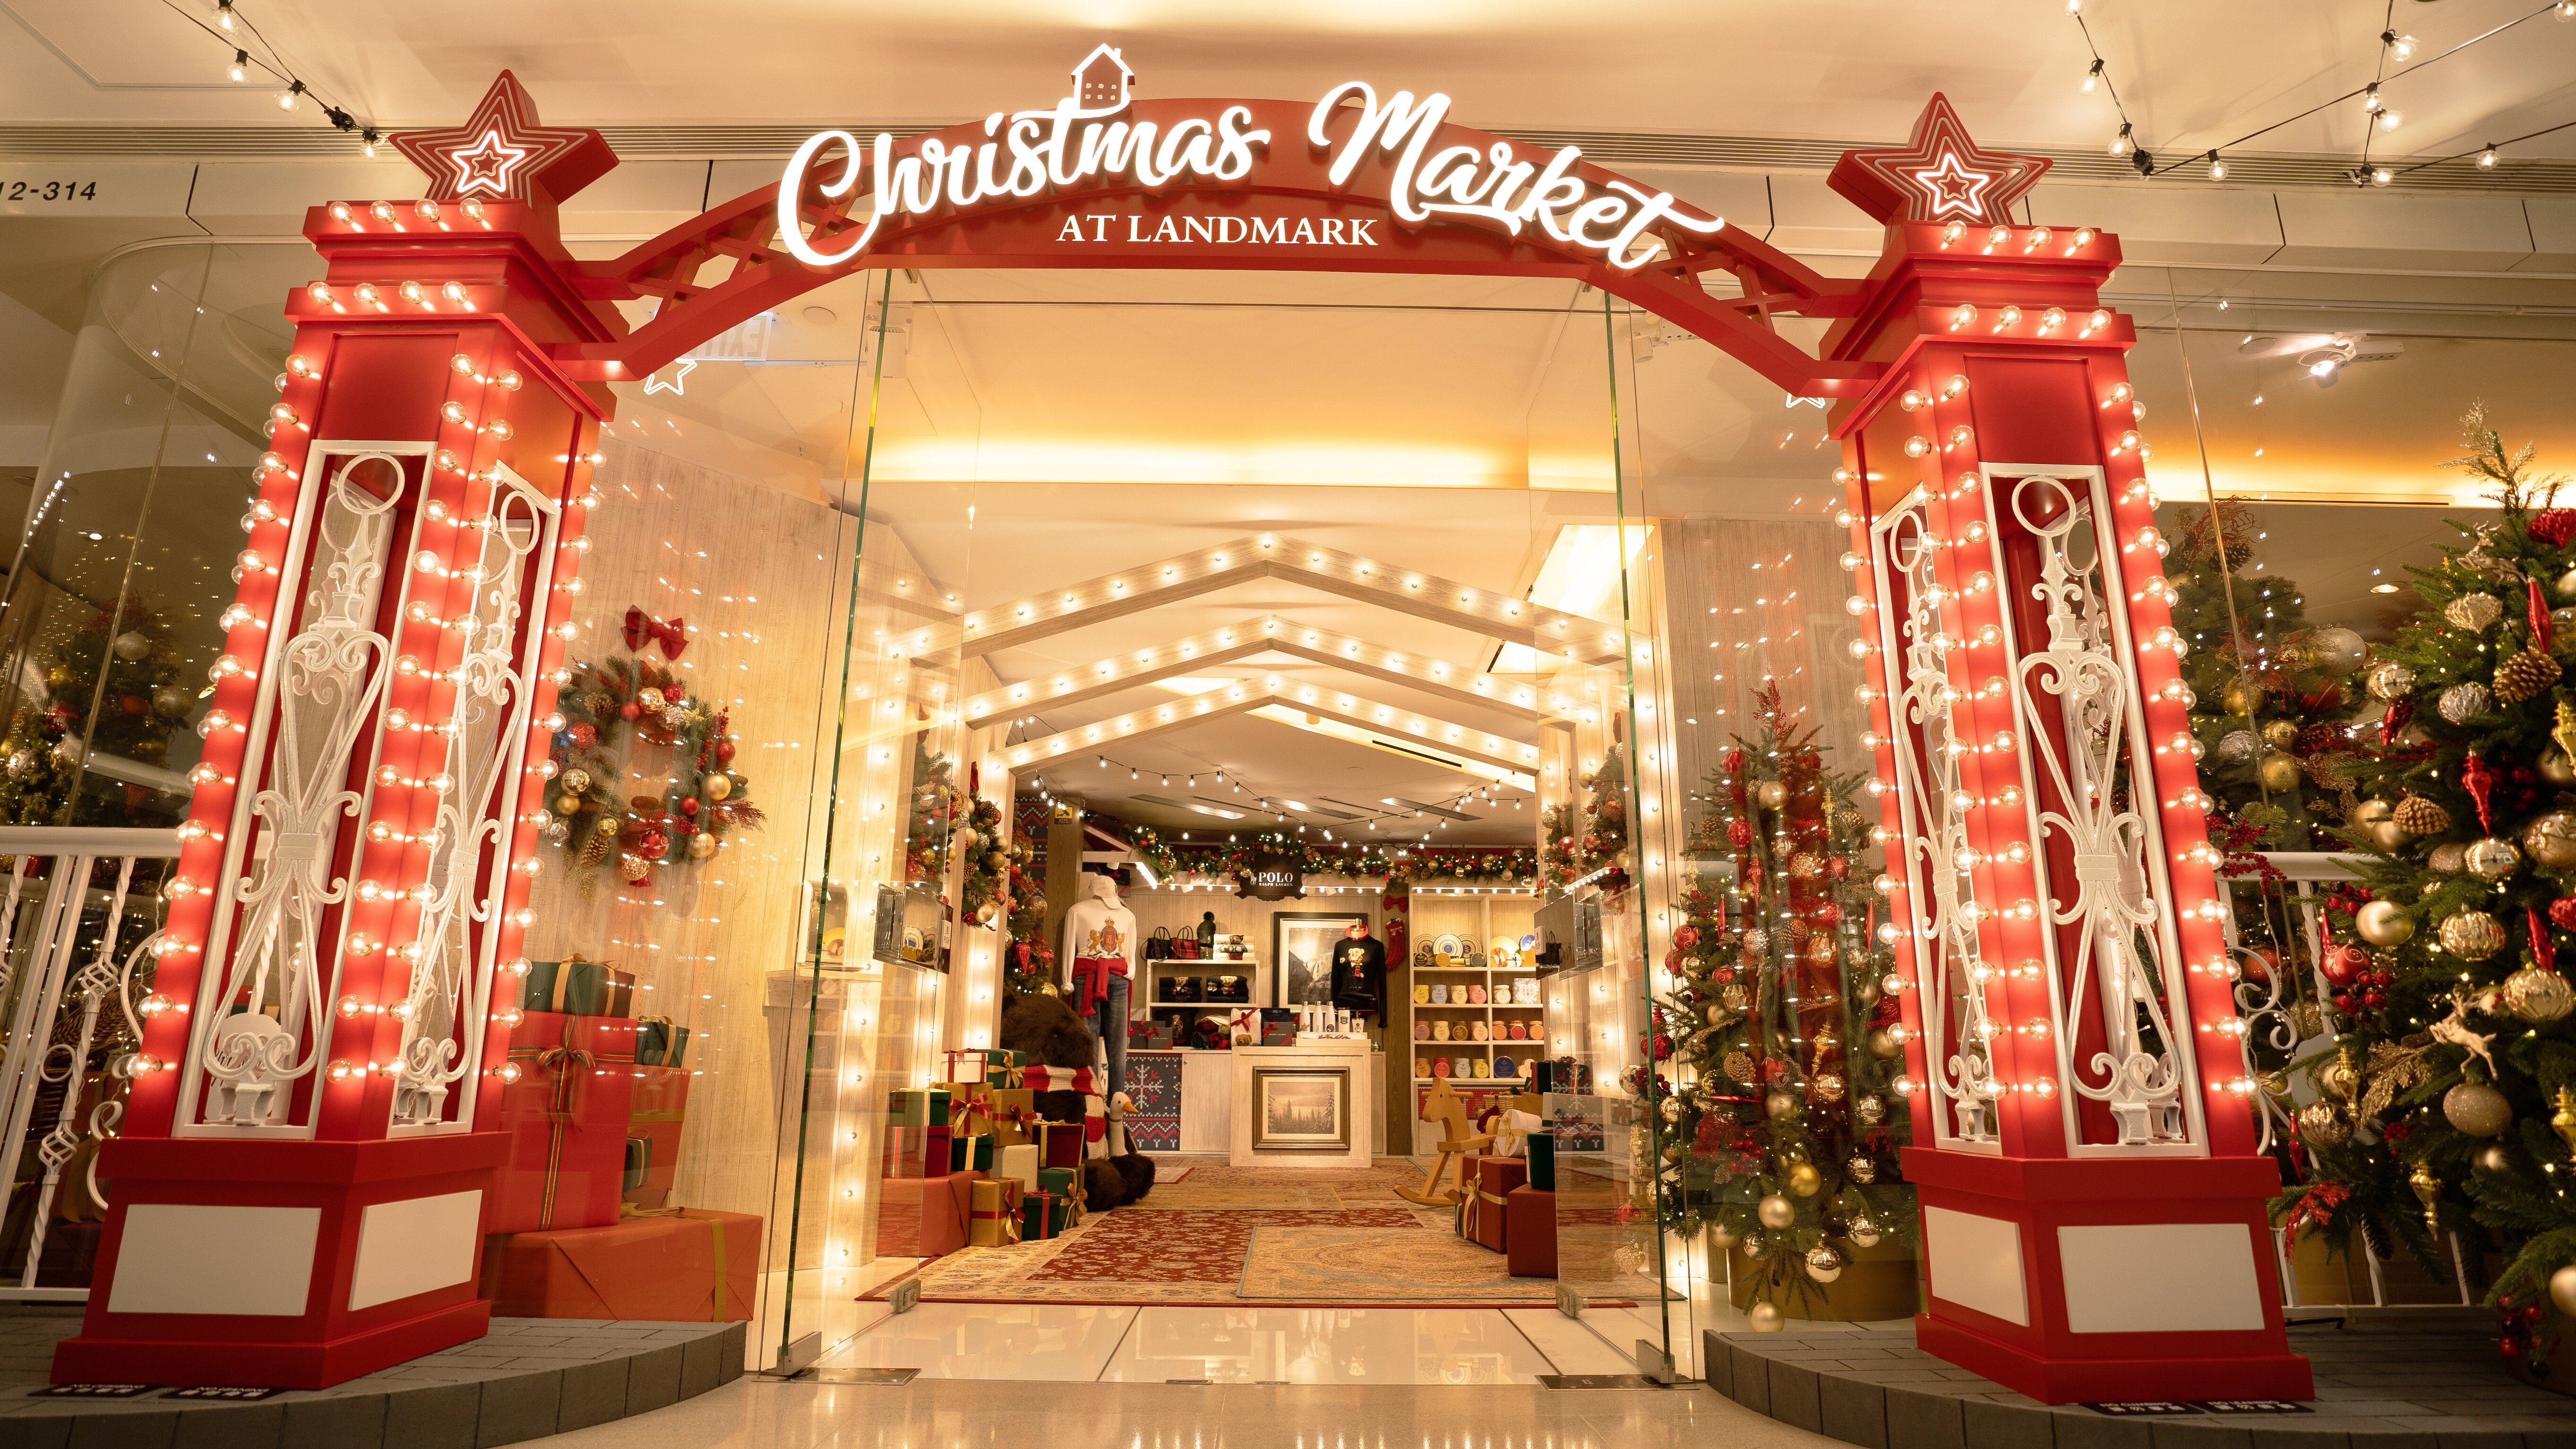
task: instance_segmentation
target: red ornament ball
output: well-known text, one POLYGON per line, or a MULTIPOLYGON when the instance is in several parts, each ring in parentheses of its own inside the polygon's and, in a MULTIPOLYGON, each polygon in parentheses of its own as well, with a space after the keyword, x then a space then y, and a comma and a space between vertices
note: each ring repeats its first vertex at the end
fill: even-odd
POLYGON ((729 740, 720 740, 715 746, 715 756, 719 762, 730 762, 736 757, 737 749, 735 743, 729 740))
POLYGON ((695 817, 701 809, 701 801, 695 797, 689 797, 682 800, 680 804, 680 810, 685 816, 695 817))
POLYGON ((2576 897, 2563 897, 2552 901, 2548 909, 2549 918, 2561 928, 2576 931, 2576 897))
POLYGON ((2355 983, 2372 965, 2371 957, 2366 949, 2354 943, 2343 943, 2327 949, 2320 970, 2329 982, 2337 986, 2347 986, 2355 983))
POLYGON ((622 719, 630 722, 639 718, 641 713, 640 706, 632 701, 620 706, 618 713, 622 719))
POLYGON ((596 728, 588 723, 571 725, 568 733, 576 746, 586 748, 595 744, 598 738, 596 728))
POLYGON ((637 842, 636 853, 649 860, 660 861, 667 856, 670 845, 669 836, 659 829, 646 831, 637 842))

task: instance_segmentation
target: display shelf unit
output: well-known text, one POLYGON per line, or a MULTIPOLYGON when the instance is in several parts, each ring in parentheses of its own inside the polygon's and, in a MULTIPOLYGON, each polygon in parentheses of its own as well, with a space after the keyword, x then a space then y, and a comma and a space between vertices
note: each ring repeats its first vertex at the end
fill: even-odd
MULTIPOLYGON (((1527 893, 1487 893, 1472 895, 1415 894, 1410 903, 1409 946, 1415 959, 1406 969, 1403 994, 1409 1016, 1403 1041, 1388 1044, 1391 1053, 1401 1048, 1410 1058, 1492 1063, 1497 1056, 1510 1057, 1517 1070, 1510 1078, 1451 1074, 1447 1079, 1455 1089, 1511 1090, 1529 1081, 1528 1063, 1546 1044, 1543 1000, 1511 1001, 1515 982, 1536 981, 1537 972, 1515 954, 1507 965, 1494 965, 1490 946, 1496 937, 1507 936, 1516 942, 1533 931, 1535 896, 1527 893), (1475 965, 1423 965, 1422 951, 1448 934, 1473 942, 1475 965), (1471 986, 1484 988, 1484 1002, 1415 1000, 1421 987, 1445 987, 1450 996, 1463 998, 1471 986), (1445 1024, 1457 1036, 1450 1040, 1411 1039, 1414 1024, 1445 1024), (1516 1021, 1523 1025, 1527 1039, 1510 1040, 1507 1028, 1516 1021), (1483 1026, 1487 1039, 1475 1040, 1473 1029, 1483 1026)), ((1416 1072, 1412 1078, 1419 1089, 1444 1078, 1416 1072)))
POLYGON ((1256 1009, 1265 1004, 1268 980, 1258 949, 1248 945, 1243 958, 1147 961, 1138 965, 1148 984, 1149 996, 1145 1003, 1152 1019, 1169 1017, 1192 1029, 1203 1015, 1226 1015, 1256 1009), (1244 978, 1249 990, 1244 1000, 1224 1002, 1166 1000, 1162 995, 1163 978, 1195 977, 1203 981, 1228 975, 1244 978))

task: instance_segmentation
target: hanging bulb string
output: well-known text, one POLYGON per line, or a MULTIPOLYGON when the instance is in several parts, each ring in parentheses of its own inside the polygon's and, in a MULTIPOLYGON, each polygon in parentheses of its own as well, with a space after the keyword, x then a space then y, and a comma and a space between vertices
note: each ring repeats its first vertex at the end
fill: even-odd
MULTIPOLYGON (((2449 48, 2382 76, 2374 84, 2381 87, 2428 67, 2525 23, 2560 11, 2562 0, 2551 0, 2535 10, 2496 25, 2449 48)), ((2370 94, 2371 84, 2354 88, 2286 117, 2209 149, 2224 152, 2319 113, 2370 94)), ((2180 167, 2205 160, 2207 153, 2203 150, 2157 168, 2154 174, 2162 175, 2180 167)), ((2379 63, 2384 68, 2389 49, 2383 44, 2379 63)), ((2472 150, 2468 155, 2478 154, 2478 150, 2472 150)), ((2532 135, 2548 134, 2543 130, 2532 135)))
POLYGON ((2080 0, 2069 0, 2068 13, 2078 26, 2092 61, 2087 80, 2098 77, 2113 106, 2121 124, 2119 134, 2134 147, 2133 126, 2107 67, 2107 63, 2093 37, 2080 7, 2080 0))
POLYGON ((237 2, 223 8, 249 37, 246 42, 240 34, 206 23, 178 0, 161 0, 165 7, 215 40, 228 55, 227 63, 236 73, 254 66, 285 87, 279 94, 284 98, 311 97, 326 119, 335 129, 360 135, 370 155, 381 136, 372 121, 363 121, 324 95, 322 91, 293 72, 281 49, 264 35, 237 2))
MULTIPOLYGON (((1346 830, 1369 827, 1387 820, 1416 818, 1424 812, 1405 806, 1335 822, 1332 829, 1346 830)), ((1293 813, 1284 797, 1272 797, 1256 791, 1249 794, 1249 814, 1270 814, 1276 816, 1293 813)), ((1131 780, 1142 780, 1143 767, 1095 753, 1094 769, 1105 774, 1120 769, 1129 769, 1131 780)), ((1495 787, 1489 783, 1480 783, 1456 792, 1453 808, 1462 807, 1472 802, 1480 792, 1488 792, 1495 787)), ((1239 773, 1228 781, 1223 767, 1210 767, 1213 775, 1239 792, 1244 791, 1239 773)), ((1032 782, 1041 790, 1053 791, 1054 787, 1047 784, 1042 773, 1032 773, 1032 782)), ((1153 772, 1168 785, 1170 773, 1158 766, 1153 772)), ((1489 799, 1486 803, 1497 806, 1502 802, 1489 799)), ((1448 822, 1444 818, 1438 827, 1445 829, 1448 822)))
POLYGON ((2576 127, 2576 119, 2519 135, 2481 144, 2464 151, 2445 156, 2430 158, 2396 170, 2394 175, 2404 175, 2416 171, 2494 152, 2503 147, 2576 127))

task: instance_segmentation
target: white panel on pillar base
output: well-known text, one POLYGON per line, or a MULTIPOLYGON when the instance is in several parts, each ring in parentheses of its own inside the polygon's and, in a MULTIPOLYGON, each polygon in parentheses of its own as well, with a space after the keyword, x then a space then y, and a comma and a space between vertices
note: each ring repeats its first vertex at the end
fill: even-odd
POLYGON ((129 1206, 107 1307, 111 1313, 174 1313, 296 1317, 306 1311, 321 1216, 319 1208, 148 1204, 129 1206))
POLYGON ((355 1310, 468 1281, 475 1275, 482 1193, 478 1190, 373 1204, 363 1211, 348 1306, 355 1310))
POLYGON ((2266 1326, 2250 1228, 2240 1223, 2061 1226, 2059 1248, 2069 1330, 2077 1333, 2249 1331, 2266 1326))
POLYGON ((1923 1212, 1930 1292, 1936 1297, 2024 1327, 2030 1321, 2018 1223, 1929 1206, 1923 1212))

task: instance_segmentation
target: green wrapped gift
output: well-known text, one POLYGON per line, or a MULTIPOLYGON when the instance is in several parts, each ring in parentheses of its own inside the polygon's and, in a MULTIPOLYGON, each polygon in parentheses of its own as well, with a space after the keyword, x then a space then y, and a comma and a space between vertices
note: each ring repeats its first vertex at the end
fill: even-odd
POLYGON ((1080 1180, 1079 1169, 1042 1167, 1038 1171, 1038 1189, 1056 1194, 1069 1202, 1074 1197, 1080 1180))
POLYGON ((1556 1178, 1554 1164, 1556 1143, 1552 1131, 1538 1131, 1527 1134, 1528 1179, 1527 1186, 1542 1191, 1552 1192, 1556 1190, 1556 1178))
POLYGON ((994 1138, 987 1133, 952 1137, 952 1171, 961 1172, 970 1170, 991 1172, 994 1159, 994 1138))
POLYGON ((690 1036, 690 1028, 683 1026, 675 1026, 667 1016, 648 1016, 639 1019, 637 1037, 637 1061, 641 1064, 678 1068, 684 1066, 685 1049, 690 1036))
POLYGON ((632 1011, 633 974, 575 955, 560 961, 530 961, 519 1004, 522 1010, 553 1012, 579 1016, 626 1016, 632 1011))
POLYGON ((940 1088, 898 1090, 893 1093, 890 1106, 890 1125, 906 1127, 947 1127, 949 1121, 950 1093, 940 1088))
POLYGON ((625 1139, 622 1191, 634 1191, 644 1186, 650 1167, 652 1152, 652 1142, 648 1136, 631 1136, 625 1139))
POLYGON ((1022 1200, 1022 1241, 1038 1241, 1053 1238, 1071 1227, 1072 1202, 1043 1187, 1038 1192, 1026 1194, 1022 1200))
POLYGON ((982 1053, 988 1066, 1000 1068, 1024 1068, 1029 1064, 1027 1054, 1016 1050, 993 1048, 985 1048, 982 1053))

